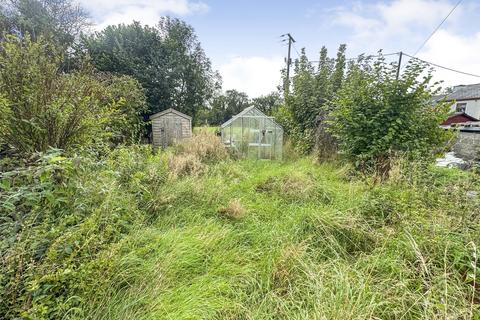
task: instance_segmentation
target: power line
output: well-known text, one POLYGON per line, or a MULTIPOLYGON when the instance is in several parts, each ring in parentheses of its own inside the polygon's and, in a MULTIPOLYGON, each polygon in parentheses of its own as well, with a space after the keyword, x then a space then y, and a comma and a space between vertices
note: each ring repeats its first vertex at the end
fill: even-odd
POLYGON ((440 28, 443 24, 455 10, 460 4, 463 0, 459 0, 456 4, 451 10, 448 14, 433 31, 427 38, 420 46, 416 51, 413 56, 416 56, 419 52, 426 44, 432 37, 440 28))
MULTIPOLYGON (((438 68, 439 68, 453 72, 474 77, 480 78, 480 75, 475 74, 459 70, 444 66, 428 61, 421 59, 409 54, 402 52, 402 54, 412 59, 414 59, 438 68)), ((394 52, 392 53, 383 54, 377 55, 368 55, 364 57, 366 58, 373 58, 385 56, 399 55, 401 53, 399 52, 394 52)), ((347 58, 346 61, 357 60, 359 59, 357 58, 347 58)), ((317 63, 321 61, 319 61, 308 61, 311 63, 317 63)))
MULTIPOLYGON (((480 75, 462 71, 447 67, 434 63, 415 57, 418 53, 438 30, 440 29, 443 24, 461 3, 464 0, 459 0, 444 19, 440 23, 429 36, 422 44, 417 50, 413 56, 401 51, 397 52, 382 54, 370 55, 362 56, 367 59, 390 56, 395 55, 400 55, 397 74, 397 79, 402 68, 401 66, 401 56, 404 55, 410 58, 410 59, 414 59, 438 68, 461 74, 478 78, 480 78, 480 75)), ((288 37, 282 40, 282 42, 288 41, 289 51, 288 49, 287 68, 287 85, 289 81, 288 77, 290 66, 291 61, 290 56, 290 49, 292 45, 293 47, 299 57, 301 56, 294 43, 295 41, 290 34, 285 34, 279 37, 288 37)), ((345 61, 359 60, 360 56, 356 58, 346 58, 345 61)), ((312 61, 308 60, 308 62, 313 63, 318 63, 321 61, 317 60, 312 61)), ((288 92, 288 87, 286 89, 288 92)))
MULTIPOLYGON (((382 57, 388 56, 397 55, 401 52, 396 52, 392 53, 383 54, 373 55, 365 55, 364 58, 367 59, 380 57, 384 56, 382 57)), ((346 58, 345 61, 355 61, 359 59, 359 57, 355 57, 357 58, 346 58)), ((317 60, 313 60, 315 61, 308 61, 312 63, 317 63, 321 61, 317 60)))
POLYGON ((406 53, 402 53, 405 55, 409 57, 436 67, 450 71, 466 75, 480 78, 480 75, 478 75, 462 71, 447 67, 436 64, 413 56, 406 53))
POLYGON ((297 54, 300 59, 301 55, 297 49, 294 43, 292 43, 293 47, 297 54))

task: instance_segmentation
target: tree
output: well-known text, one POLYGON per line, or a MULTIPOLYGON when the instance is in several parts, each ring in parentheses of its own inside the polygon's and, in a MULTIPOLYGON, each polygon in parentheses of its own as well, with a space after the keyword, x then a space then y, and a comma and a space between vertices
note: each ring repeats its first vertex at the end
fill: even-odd
POLYGON ((266 114, 272 116, 279 108, 283 103, 283 100, 279 92, 272 92, 272 93, 258 97, 252 99, 252 105, 254 106, 266 114))
POLYGON ((27 33, 34 41, 40 37, 48 38, 52 40, 57 44, 67 47, 69 47, 80 34, 83 31, 90 25, 87 12, 72 0, 7 0, 0 2, 0 38, 3 33, 25 36, 27 33))
POLYGON ((332 70, 334 62, 333 59, 329 58, 327 49, 324 45, 321 49, 320 54, 318 67, 318 71, 316 77, 316 96, 318 105, 323 105, 327 99, 331 97, 333 91, 332 76, 332 70))
POLYGON ((108 123, 108 131, 111 132, 110 142, 114 145, 123 144, 138 143, 144 135, 146 130, 145 123, 142 116, 147 109, 147 106, 145 93, 139 82, 130 76, 113 76, 109 74, 103 74, 98 77, 101 85, 105 91, 102 101, 105 105, 114 101, 117 103, 117 108, 113 110, 108 123))
POLYGON ((345 54, 346 50, 346 46, 345 44, 341 44, 337 52, 337 56, 335 60, 335 64, 333 72, 331 75, 331 84, 333 93, 335 93, 341 88, 344 78, 345 74, 346 60, 345 54))
POLYGON ((227 121, 233 116, 239 113, 245 109, 245 108, 250 107, 250 101, 247 94, 243 92, 240 92, 236 90, 227 90, 225 94, 225 106, 226 104, 225 112, 223 118, 223 122, 227 121))
POLYGON ((334 97, 336 93, 342 86, 345 75, 345 58, 346 44, 341 44, 338 50, 336 59, 328 58, 327 49, 323 46, 320 53, 320 60, 318 68, 318 74, 316 80, 316 91, 317 101, 321 107, 316 118, 315 139, 315 147, 318 158, 322 160, 330 159, 336 156, 337 150, 337 140, 332 136, 328 130, 328 122, 331 111, 329 103, 334 97))
POLYGON ((138 22, 128 25, 109 26, 105 30, 83 38, 83 44, 92 58, 94 64, 99 70, 131 76, 138 80, 145 89, 148 106, 147 115, 172 107, 180 111, 195 117, 197 112, 202 109, 218 87, 219 79, 218 74, 212 71, 211 63, 204 53, 192 27, 180 20, 164 16, 155 27, 143 26, 138 22))
POLYGON ((67 150, 100 142, 119 142, 119 137, 134 136, 140 119, 133 118, 138 110, 142 110, 142 91, 133 79, 121 78, 100 79, 90 68, 68 74, 62 72, 60 66, 63 59, 62 54, 56 46, 41 37, 34 42, 27 36, 21 40, 13 36, 7 36, 0 46, 0 106, 2 113, 0 124, 0 142, 22 153, 45 151, 52 147, 67 150))
POLYGON ((218 94, 214 97, 213 97, 209 106, 202 114, 199 123, 206 123, 212 125, 220 125, 228 120, 233 116, 239 113, 251 105, 249 97, 246 93, 235 90, 228 90, 223 94, 218 94))
POLYGON ((352 65, 347 76, 345 83, 332 103, 332 117, 329 130, 338 139, 340 150, 361 170, 373 170, 382 175, 388 173, 393 156, 400 154, 412 159, 429 159, 444 146, 449 133, 440 128, 439 124, 448 116, 449 110, 448 104, 440 102, 433 106, 430 97, 440 89, 434 89, 436 83, 431 84, 432 74, 432 69, 427 69, 427 65, 411 59, 401 77, 397 82, 396 77, 397 66, 386 63, 382 56, 373 63, 368 59, 361 59, 359 63, 352 65))
POLYGON ((315 71, 312 65, 306 56, 305 49, 303 48, 299 59, 295 62, 295 66, 294 70, 295 74, 292 81, 293 87, 293 91, 290 99, 288 99, 292 111, 293 119, 297 122, 299 130, 303 132, 314 127, 316 115, 318 115, 319 105, 315 100, 315 74, 314 76, 315 71))
POLYGON ((323 158, 335 152, 335 141, 326 130, 326 126, 328 115, 330 111, 327 102, 332 100, 336 92, 342 84, 344 76, 346 45, 341 45, 338 50, 337 59, 329 58, 327 50, 324 46, 321 50, 319 62, 316 69, 306 56, 305 49, 302 49, 300 58, 295 62, 294 75, 292 79, 292 87, 291 94, 287 97, 285 108, 280 108, 277 115, 298 151, 305 153, 310 153, 315 149, 320 152, 323 158))

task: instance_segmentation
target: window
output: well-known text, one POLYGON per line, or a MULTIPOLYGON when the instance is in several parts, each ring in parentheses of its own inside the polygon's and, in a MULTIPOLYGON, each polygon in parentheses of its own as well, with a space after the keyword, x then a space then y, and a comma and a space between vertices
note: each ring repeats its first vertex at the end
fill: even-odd
POLYGON ((456 108, 456 112, 463 113, 465 113, 466 108, 467 104, 468 103, 457 103, 456 108))

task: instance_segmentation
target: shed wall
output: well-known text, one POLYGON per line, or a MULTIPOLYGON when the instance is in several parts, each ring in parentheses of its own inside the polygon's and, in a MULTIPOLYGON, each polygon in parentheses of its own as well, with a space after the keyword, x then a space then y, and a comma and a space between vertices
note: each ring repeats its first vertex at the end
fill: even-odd
POLYGON ((163 115, 156 118, 152 119, 152 138, 154 147, 165 147, 175 142, 192 136, 192 131, 191 120, 180 116, 172 112, 163 115))

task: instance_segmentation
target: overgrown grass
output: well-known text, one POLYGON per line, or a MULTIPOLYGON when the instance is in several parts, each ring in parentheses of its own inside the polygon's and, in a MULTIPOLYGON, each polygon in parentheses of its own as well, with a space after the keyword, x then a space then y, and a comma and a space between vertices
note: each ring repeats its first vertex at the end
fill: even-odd
MULTIPOLYGON (((309 158, 279 162, 243 160, 233 161, 220 156, 213 161, 202 159, 202 171, 197 174, 170 175, 170 157, 183 155, 188 147, 169 155, 154 155, 130 149, 117 150, 104 162, 93 167, 77 164, 84 172, 71 178, 75 186, 64 210, 77 219, 59 219, 58 230, 44 246, 48 253, 24 272, 32 272, 24 290, 18 293, 19 298, 31 297, 30 303, 18 302, 14 305, 24 316, 75 319, 415 319, 468 319, 480 317, 479 303, 478 246, 480 242, 480 200, 467 191, 480 191, 478 178, 468 173, 447 169, 419 169, 413 173, 403 168, 390 180, 380 184, 350 177, 346 168, 335 164, 316 164, 309 158), (80 241, 68 256, 51 253, 76 241, 80 241), (76 217, 84 211, 85 218, 76 217)), ((9 319, 19 314, 16 310, 8 314, 9 319)), ((52 181, 54 191, 63 189, 52 181)))
POLYGON ((214 134, 220 130, 220 127, 218 126, 198 126, 193 128, 193 133, 196 134, 200 133, 205 132, 209 133, 214 134))

